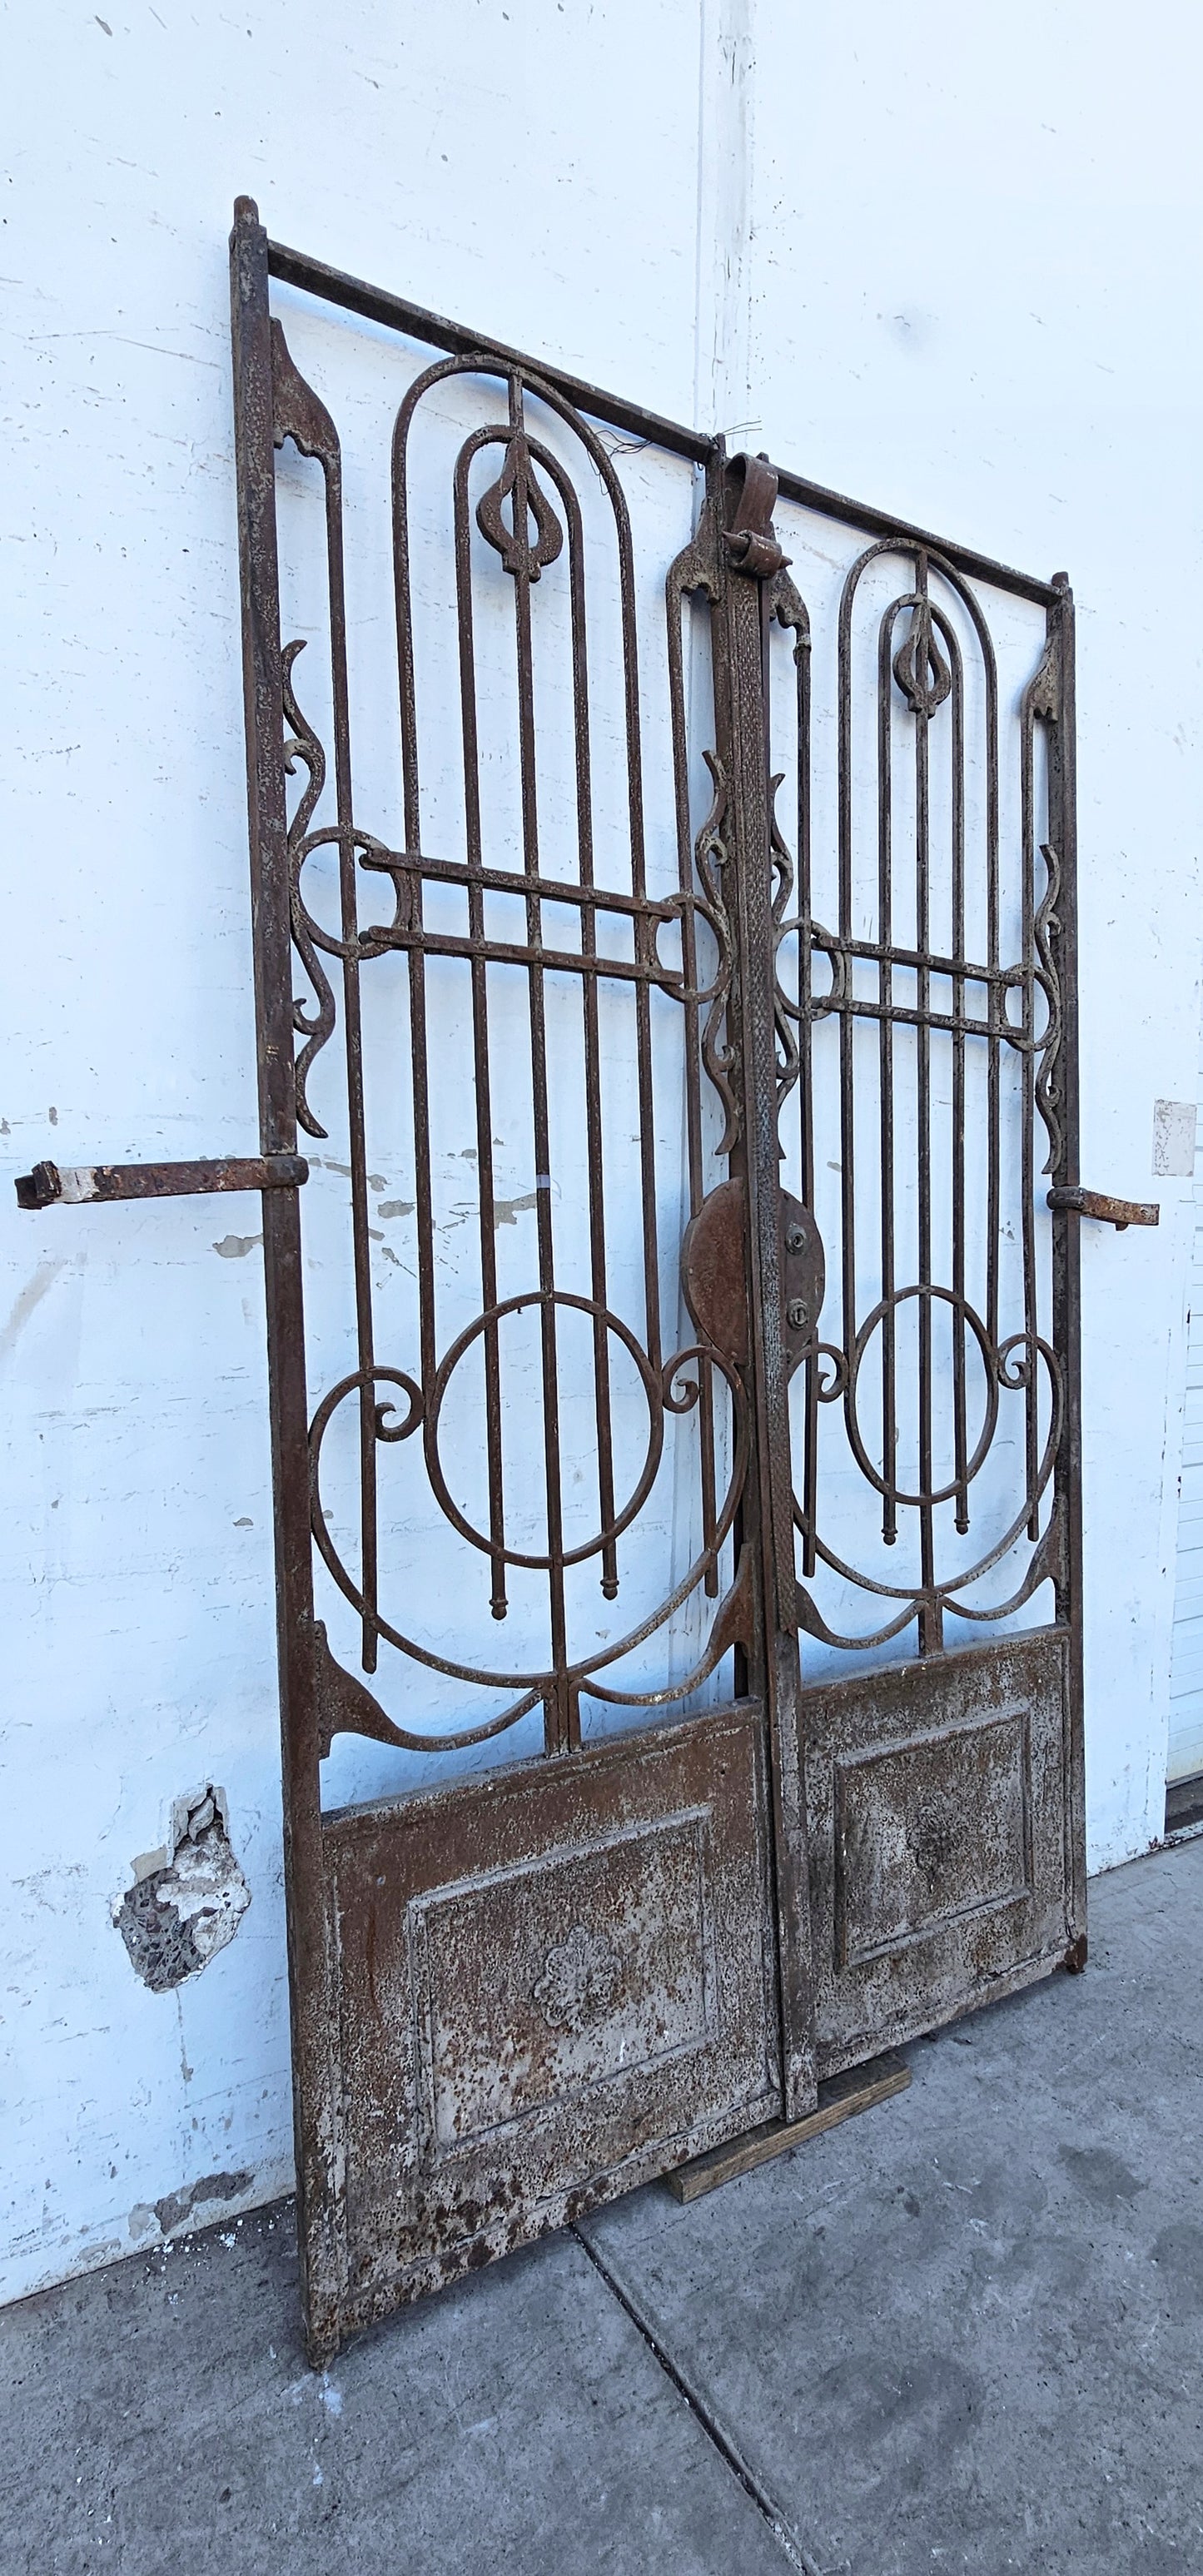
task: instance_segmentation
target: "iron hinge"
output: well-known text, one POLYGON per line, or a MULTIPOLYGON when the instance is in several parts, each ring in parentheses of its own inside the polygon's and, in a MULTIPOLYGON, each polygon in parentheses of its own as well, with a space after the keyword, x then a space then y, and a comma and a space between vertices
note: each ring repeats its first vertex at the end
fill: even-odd
POLYGON ((25 1210, 41 1210, 56 1204, 76 1205, 171 1196, 298 1187, 308 1179, 309 1165, 302 1156, 281 1153, 238 1158, 140 1164, 60 1167, 49 1161, 39 1162, 30 1173, 15 1178, 17 1202, 25 1210))
POLYGON ((1120 1232, 1132 1224, 1155 1228, 1159 1223, 1159 1203, 1134 1202, 1074 1186, 1049 1188, 1046 1204, 1053 1210, 1087 1217, 1111 1224, 1120 1232))

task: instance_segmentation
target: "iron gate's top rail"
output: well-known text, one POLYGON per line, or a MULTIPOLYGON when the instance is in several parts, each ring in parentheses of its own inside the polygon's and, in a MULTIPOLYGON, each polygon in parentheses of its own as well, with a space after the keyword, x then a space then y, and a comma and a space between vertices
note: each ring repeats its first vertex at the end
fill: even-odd
MULTIPOLYGON (((267 264, 274 279, 457 356, 479 356, 548 382, 585 414, 705 466, 719 442, 531 356, 432 312, 399 295, 376 288, 302 252, 269 239, 267 264)), ((967 577, 1048 608, 1061 596, 1061 585, 1043 581, 902 520, 888 512, 831 491, 785 468, 777 468, 780 496, 874 537, 887 536, 940 553, 967 577)))

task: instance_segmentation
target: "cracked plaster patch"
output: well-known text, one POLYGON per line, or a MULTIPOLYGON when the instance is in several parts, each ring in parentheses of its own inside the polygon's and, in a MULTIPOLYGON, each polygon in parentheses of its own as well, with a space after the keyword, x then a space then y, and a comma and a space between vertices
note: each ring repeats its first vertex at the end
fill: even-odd
POLYGON ((178 1802, 173 1814, 173 1854, 149 1854, 136 1866, 136 1881, 114 1909, 114 1918, 135 1972, 153 1993, 169 1991, 200 1972, 214 1954, 232 1940, 252 1894, 230 1844, 225 1793, 209 1784, 199 1795, 178 1802))

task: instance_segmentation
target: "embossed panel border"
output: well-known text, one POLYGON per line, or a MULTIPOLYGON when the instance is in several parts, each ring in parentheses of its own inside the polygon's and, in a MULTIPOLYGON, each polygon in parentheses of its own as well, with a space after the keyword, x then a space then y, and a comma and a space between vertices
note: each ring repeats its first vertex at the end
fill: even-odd
POLYGON ((961 1652, 921 1659, 804 1692, 804 1766, 816 1984, 817 2064, 824 2078, 1077 1960, 1072 1951, 1075 1923, 1066 1768, 1072 1750, 1067 1718, 1069 1638, 1052 1627, 961 1652), (860 1901, 859 1939, 849 1938, 849 1916, 860 1901), (874 1902, 882 1909, 874 1940, 869 1917, 874 1902))

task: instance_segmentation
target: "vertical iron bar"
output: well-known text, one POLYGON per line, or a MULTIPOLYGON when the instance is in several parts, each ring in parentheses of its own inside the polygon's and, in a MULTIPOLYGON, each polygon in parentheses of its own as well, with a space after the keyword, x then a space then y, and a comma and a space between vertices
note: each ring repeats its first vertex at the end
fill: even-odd
MULTIPOLYGON (((475 670, 468 474, 475 443, 467 442, 457 461, 454 483, 454 518, 465 818, 469 932, 474 939, 484 938, 484 907, 480 873, 483 863, 475 670)), ((481 954, 472 956, 471 971, 480 1254, 483 1308, 487 1315, 498 1302, 488 1012, 487 963, 481 954)), ((503 1620, 508 1608, 504 1546, 504 1474, 498 1329, 495 1320, 486 1324, 483 1337, 485 1381, 492 1617, 503 1620)))
MULTIPOLYGON (((953 971, 951 1192, 952 1196, 952 1285, 956 1303, 952 1310, 955 1485, 956 1489, 955 1526, 958 1534, 966 1534, 970 1526, 967 1473, 965 1288, 966 1284, 965 1135, 966 1106, 965 977, 953 971)), ((961 654, 953 629, 941 620, 952 676, 951 708, 952 958, 956 968, 966 959, 964 760, 964 681, 961 654)))
MULTIPOLYGON (((345 2275, 335 2049, 337 2018, 327 1932, 315 1671, 304 1328, 299 1194, 283 1189, 262 1194, 273 1483, 284 1818, 284 1875, 290 1987, 300 2257, 307 2338, 311 2357, 319 2363, 337 2346, 340 2292, 345 2275)), ((252 910, 261 1150, 291 1153, 296 1143, 290 896, 287 861, 267 237, 252 199, 237 199, 231 241, 231 293, 252 910)))
MULTIPOLYGON (((800 941, 799 970, 799 1104, 803 1203, 813 1211, 815 1204, 815 1109, 813 1085, 813 888, 810 781, 812 660, 809 630, 797 650, 797 746, 798 780, 796 843, 798 856, 800 941)), ((817 1565, 818 1411, 818 1361, 811 1355, 804 1364, 803 1571, 807 1579, 813 1578, 817 1565)))
MULTIPOLYGON (((624 506, 622 516, 617 513, 624 668, 624 697, 632 883, 632 893, 641 907, 634 917, 635 960, 648 970, 653 964, 653 938, 645 906, 647 892, 636 618, 630 529, 624 506)), ((647 1355, 654 1370, 660 1369, 662 1350, 656 1210, 656 1174, 649 979, 646 971, 635 984, 635 992, 647 1355)))
POLYGON ((1029 687, 1024 698, 1021 722, 1021 775, 1022 1035, 1024 1041, 1020 1057, 1021 1115, 1021 1168, 1020 1199, 1025 1351, 1025 1384, 1024 1389, 1026 1494, 1032 1499, 1026 1534, 1032 1542, 1039 1536, 1039 1507, 1035 1498, 1038 1472, 1038 1384, 1035 1341, 1038 1325, 1035 1225, 1035 954, 1034 940, 1035 894, 1035 804, 1033 692, 1029 687))
MULTIPOLYGON (((931 1114, 930 1091, 930 974, 927 957, 930 946, 930 709, 926 702, 915 711, 916 798, 916 949, 922 961, 917 970, 918 1023, 916 1030, 919 1328, 919 1463, 921 1579, 926 1602, 918 1617, 919 1654, 938 1650, 943 1642, 940 1611, 931 1597, 935 1583, 934 1544, 932 1413, 932 1299, 923 1292, 931 1286, 931 1114)), ((921 548, 916 554, 916 591, 923 606, 920 613, 929 617, 927 555, 921 548)))
MULTIPOLYGON (((554 1697, 545 1706, 545 1739, 547 1752, 566 1750, 579 1739, 579 1715, 566 1684, 567 1655, 556 1310, 555 1305, 544 974, 541 964, 528 968, 536 1211, 539 1270, 547 1546, 554 1697)), ((522 381, 513 375, 509 383, 510 426, 515 444, 515 469, 512 502, 515 549, 514 587, 523 850, 525 874, 534 881, 539 875, 538 814, 529 568, 523 560, 530 526, 522 381)), ((533 887, 526 899, 528 945, 537 953, 542 947, 541 901, 533 887)))
MULTIPOLYGON (((882 1320, 882 1427, 884 1495, 882 1537, 887 1546, 897 1543, 897 1416, 894 1239, 894 1182, 895 1176, 893 1023, 888 1014, 893 997, 892 962, 887 953, 879 959, 878 980, 881 1015, 879 1030, 880 1240, 882 1320)), ((896 602, 883 613, 879 633, 878 684, 878 940, 884 952, 892 946, 892 642, 896 602)))
MULTIPOLYGON (((838 639, 838 889, 839 937, 850 981, 856 972, 849 952, 855 929, 853 910, 852 639, 853 586, 846 581, 840 603, 838 639)), ((844 1399, 849 1439, 853 1436, 851 1365, 857 1337, 854 1128, 854 1018, 850 1010, 839 1011, 841 1163, 841 1249, 842 1343, 850 1383, 844 1399)))
MULTIPOLYGON (((410 1043, 414 1153, 415 1228, 419 1298, 419 1344, 422 1388, 428 1397, 437 1367, 425 965, 420 946, 409 949, 410 1043)), ((405 849, 419 859, 421 849, 421 809, 411 588, 410 584, 406 436, 408 419, 403 405, 394 430, 392 457, 393 539, 405 849)), ((421 865, 415 864, 410 875, 410 916, 413 928, 420 930, 424 911, 421 865)))
MULTIPOLYGON (((697 939, 692 903, 694 881, 682 636, 683 587, 671 570, 665 592, 674 793, 679 887, 684 898, 681 915, 682 965, 687 998, 684 1003, 684 1070, 689 1218, 693 1218, 701 1207, 704 1191, 700 1071, 700 1024, 698 1003, 692 997, 698 990, 697 939)), ((716 1519, 716 1474, 714 1417, 714 1370, 705 1358, 699 1362, 699 1419, 701 1510, 703 1546, 712 1548, 716 1519)), ((719 1588, 718 1566, 711 1563, 704 1578, 707 1595, 716 1598, 719 1588)))
MULTIPOLYGON (((1068 1723, 1065 1733, 1065 1852, 1067 1957, 1075 1968, 1085 1963, 1087 1915, 1083 1725, 1082 1461, 1080 1223, 1062 1208, 1052 1216, 1053 1336, 1063 1375, 1065 1414, 1055 1479, 1055 1506, 1063 1515, 1064 1561, 1056 1592, 1057 1617, 1068 1627, 1068 1723)), ((1075 640, 1073 596, 1064 574, 1054 576, 1059 601, 1048 613, 1049 634, 1055 646, 1058 687, 1057 720, 1048 733, 1049 789, 1049 839, 1061 866, 1055 934, 1061 1009, 1061 1030, 1056 1075, 1063 1150, 1055 1177, 1059 1187, 1079 1184, 1079 1111, 1075 640)))
POLYGON ((997 1351, 999 1338, 999 1285, 1001 1242, 1001 1139, 1000 1135, 1001 1001, 999 984, 1000 952, 999 819, 999 758, 996 672, 992 651, 985 663, 987 744, 987 963, 989 970, 987 993, 987 1237, 986 1330, 991 1349, 997 1351))
POLYGON ((337 450, 324 462, 341 930, 343 946, 344 1033, 347 1074, 353 1265, 360 1388, 359 1403, 363 1619, 362 1660, 364 1671, 375 1671, 378 1658, 378 1563, 376 1417, 364 1089, 358 953, 358 920, 346 636, 341 460, 337 450))
MULTIPOLYGON (((594 884, 593 824, 583 523, 577 496, 566 476, 553 477, 568 520, 573 672, 574 741, 579 882, 592 890, 594 884)), ((592 1297, 596 1307, 606 1307, 607 1288, 599 1003, 599 977, 587 973, 581 977, 585 1057, 586 1124, 592 1297)), ((608 1332, 603 1313, 593 1315, 595 1410, 597 1427, 600 1528, 607 1533, 614 1522, 614 1480, 608 1332)), ((612 1536, 602 1543, 602 1596, 612 1600, 618 1593, 617 1543, 612 1536)), ((582 954, 596 956, 596 906, 582 905, 580 917, 582 954)))

